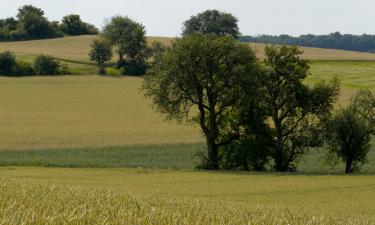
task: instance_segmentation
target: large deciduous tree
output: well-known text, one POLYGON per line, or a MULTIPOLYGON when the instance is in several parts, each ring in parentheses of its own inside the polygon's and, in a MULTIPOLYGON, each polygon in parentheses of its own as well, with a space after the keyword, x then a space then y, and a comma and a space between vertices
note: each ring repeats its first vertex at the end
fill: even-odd
POLYGON ((217 10, 207 10, 195 16, 193 16, 188 20, 184 22, 183 34, 184 36, 193 34, 194 33, 211 34, 219 36, 231 36, 234 38, 238 38, 240 34, 238 26, 238 19, 231 14, 225 12, 221 12, 217 10))
POLYGON ((113 16, 110 20, 106 22, 102 33, 105 39, 109 41, 112 45, 116 46, 118 55, 119 55, 118 66, 119 68, 128 63, 139 66, 145 64, 145 59, 147 52, 147 45, 145 36, 146 32, 143 25, 134 21, 127 17, 119 16, 113 16))
POLYGON ((367 160, 367 154, 370 148, 370 143, 371 135, 375 133, 375 99, 370 90, 363 90, 358 92, 349 105, 345 108, 340 109, 334 117, 327 122, 326 139, 331 153, 335 154, 345 162, 345 173, 350 173, 359 167, 360 164, 364 164, 367 160))
POLYGON ((143 87, 147 96, 152 99, 157 109, 171 119, 192 121, 198 123, 206 139, 207 147, 207 161, 205 167, 209 169, 219 169, 218 151, 219 147, 227 145, 237 137, 236 133, 237 127, 232 127, 230 116, 234 108, 240 103, 240 99, 243 94, 241 84, 245 81, 251 85, 258 74, 255 53, 246 45, 239 43, 230 37, 219 37, 212 35, 193 34, 174 41, 172 48, 167 50, 161 57, 157 57, 150 74, 146 75, 143 87))
POLYGON ((339 83, 335 80, 328 84, 321 82, 312 87, 304 84, 303 81, 308 74, 309 68, 308 61, 301 59, 299 55, 303 52, 297 47, 279 46, 270 46, 265 49, 266 58, 265 61, 266 71, 263 77, 264 95, 264 100, 268 108, 268 112, 270 119, 270 125, 273 131, 274 142, 275 142, 273 153, 276 171, 286 171, 295 169, 293 163, 300 154, 303 153, 304 147, 315 146, 320 144, 320 135, 322 130, 321 119, 325 116, 330 113, 339 91, 339 83))

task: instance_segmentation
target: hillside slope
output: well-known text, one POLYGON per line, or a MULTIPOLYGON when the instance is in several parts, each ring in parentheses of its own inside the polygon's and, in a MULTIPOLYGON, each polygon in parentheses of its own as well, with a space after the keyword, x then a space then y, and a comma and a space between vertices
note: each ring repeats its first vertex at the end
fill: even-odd
MULTIPOLYGON (((6 42, 0 43, 0 52, 3 51, 9 50, 21 56, 34 56, 40 54, 48 54, 63 59, 82 62, 88 62, 88 54, 91 42, 97 37, 89 34, 85 36, 68 37, 53 39, 18 42, 6 42)), ((359 52, 338 50, 313 48, 303 47, 304 53, 303 57, 310 60, 326 60, 349 61, 375 61, 375 54, 359 52)), ((264 58, 264 44, 249 43, 250 46, 255 49, 259 58, 264 58)), ((156 40, 168 45, 174 38, 162 37, 148 37, 148 41, 151 42, 156 40)))

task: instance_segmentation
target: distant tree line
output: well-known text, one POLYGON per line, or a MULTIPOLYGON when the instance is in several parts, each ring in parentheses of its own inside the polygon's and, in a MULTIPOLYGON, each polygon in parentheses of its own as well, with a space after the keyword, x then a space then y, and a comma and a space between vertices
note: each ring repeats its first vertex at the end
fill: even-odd
POLYGON ((350 173, 356 170, 366 162, 375 123, 375 99, 371 91, 359 91, 348 106, 335 112, 333 107, 339 95, 339 83, 337 79, 327 82, 321 82, 313 86, 303 83, 309 72, 309 62, 301 58, 302 51, 296 46, 266 46, 264 61, 258 60, 253 50, 247 45, 236 40, 238 33, 237 20, 229 19, 235 23, 219 23, 228 20, 228 14, 214 10, 209 10, 192 17, 184 23, 183 37, 175 40, 171 47, 157 53, 144 80, 143 87, 146 96, 152 99, 156 109, 169 119, 198 124, 205 138, 207 147, 202 156, 201 168, 213 170, 222 169, 249 170, 264 170, 271 169, 281 172, 296 170, 299 157, 308 151, 313 151, 314 147, 324 146, 328 149, 327 153, 341 159, 346 165, 345 173, 350 173))
POLYGON ((98 29, 93 25, 82 21, 79 15, 68 15, 63 18, 61 22, 55 21, 49 21, 44 15, 44 11, 41 9, 28 4, 18 9, 18 13, 15 18, 13 17, 4 19, 0 19, 0 41, 15 41, 39 39, 43 39, 61 37, 65 35, 73 35, 96 34, 98 33, 98 29))
POLYGON ((337 32, 326 35, 312 35, 314 34, 303 35, 296 37, 285 35, 274 36, 270 35, 250 36, 241 36, 240 40, 244 42, 250 42, 270 44, 291 45, 303 46, 308 47, 313 47, 333 49, 337 49, 355 51, 368 52, 375 53, 375 35, 364 34, 362 35, 342 34, 337 32))

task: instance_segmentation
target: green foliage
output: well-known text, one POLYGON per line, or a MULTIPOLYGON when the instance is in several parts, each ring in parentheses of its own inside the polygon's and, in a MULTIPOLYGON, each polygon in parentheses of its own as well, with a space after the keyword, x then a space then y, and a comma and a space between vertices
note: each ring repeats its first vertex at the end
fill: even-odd
POLYGON ((237 137, 237 127, 232 127, 232 121, 230 115, 233 108, 240 103, 239 99, 243 94, 241 84, 245 82, 251 85, 257 74, 257 67, 255 54, 245 45, 239 43, 230 37, 219 37, 212 35, 193 34, 177 40, 169 50, 161 57, 157 57, 150 74, 145 77, 143 88, 147 96, 153 100, 157 110, 166 115, 167 119, 175 119, 179 121, 190 121, 199 124, 206 138, 207 144, 207 169, 218 169, 219 165, 218 154, 218 148, 228 144, 237 137))
POLYGON ((13 74, 15 65, 16 65, 16 59, 13 53, 6 51, 7 52, 0 53, 0 75, 9 75, 13 74))
MULTIPOLYGON (((115 46, 118 54, 119 54, 118 67, 119 68, 123 67, 125 64, 133 66, 136 65, 146 65, 146 59, 148 51, 145 34, 147 34, 143 25, 134 21, 127 17, 116 16, 107 21, 103 29, 102 35, 108 42, 115 46)), ((132 68, 128 70, 134 70, 132 68)))
POLYGON ((345 172, 350 173, 359 168, 359 166, 367 162, 367 155, 370 149, 370 145, 371 135, 375 133, 375 99, 371 92, 371 91, 366 90, 364 91, 359 91, 353 99, 348 107, 340 109, 334 117, 327 122, 326 140, 329 146, 331 153, 335 154, 343 160, 346 164, 345 172))
POLYGON ((13 76, 17 76, 34 75, 35 73, 33 68, 31 64, 27 62, 20 60, 16 60, 16 58, 14 54, 8 51, 5 52, 1 53, 0 54, 0 75, 13 76))
POLYGON ((63 18, 61 26, 58 21, 50 21, 44 16, 44 12, 42 9, 35 7, 31 5, 25 5, 18 9, 17 19, 12 17, 0 20, 0 41, 18 41, 22 40, 45 39, 49 38, 62 37, 64 34, 69 35, 98 34, 98 29, 93 25, 82 21, 79 15, 68 15, 63 18))
POLYGON ((271 120, 271 128, 275 144, 273 152, 273 157, 275 161, 275 170, 280 171, 295 170, 293 163, 299 155, 303 153, 305 147, 316 146, 320 144, 320 136, 322 129, 320 121, 325 115, 329 114, 338 95, 339 85, 337 81, 333 80, 331 84, 319 83, 312 88, 302 83, 309 71, 309 66, 307 61, 300 58, 301 50, 297 47, 279 46, 270 46, 265 49, 266 54, 265 65, 265 73, 262 81, 265 88, 263 94, 264 100, 267 107, 267 112, 271 120))
POLYGON ((19 60, 17 60, 17 62, 14 68, 14 72, 13 74, 17 76, 26 76, 35 75, 36 73, 31 63, 25 61, 19 60))
POLYGON ((62 72, 62 67, 59 61, 57 61, 54 57, 46 55, 39 55, 34 61, 34 66, 35 72, 39 75, 54 75, 61 74, 62 72))
POLYGON ((95 39, 91 45, 91 50, 89 54, 90 60, 96 62, 99 68, 98 73, 99 74, 105 74, 105 70, 104 66, 106 62, 110 61, 112 57, 112 49, 111 45, 107 42, 103 40, 95 39))
POLYGON ((237 24, 239 20, 230 13, 221 12, 217 10, 207 10, 195 16, 193 16, 188 20, 184 22, 183 34, 184 36, 193 34, 194 33, 211 34, 219 36, 230 36, 234 38, 238 38, 240 34, 239 29, 237 24))
POLYGON ((69 35, 75 35, 94 34, 98 34, 98 29, 93 25, 86 23, 82 21, 79 15, 73 14, 71 14, 64 17, 63 16, 61 27, 62 32, 69 35))
POLYGON ((25 36, 25 39, 34 39, 47 38, 58 37, 62 36, 61 32, 56 28, 56 24, 50 23, 46 17, 44 17, 44 11, 31 5, 26 5, 17 10, 20 12, 17 14, 18 22, 18 28, 20 32, 25 36))

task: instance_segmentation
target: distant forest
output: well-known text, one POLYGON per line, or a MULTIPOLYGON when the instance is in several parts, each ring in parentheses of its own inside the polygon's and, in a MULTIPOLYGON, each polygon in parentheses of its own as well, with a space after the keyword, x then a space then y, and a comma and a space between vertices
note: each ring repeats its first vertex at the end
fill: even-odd
POLYGON ((375 35, 371 35, 365 34, 361 35, 343 34, 336 32, 326 35, 314 35, 310 34, 297 37, 286 35, 273 36, 271 35, 249 36, 243 36, 239 39, 244 42, 250 42, 272 44, 278 44, 295 45, 308 47, 312 47, 336 49, 355 51, 368 52, 375 53, 375 35))

